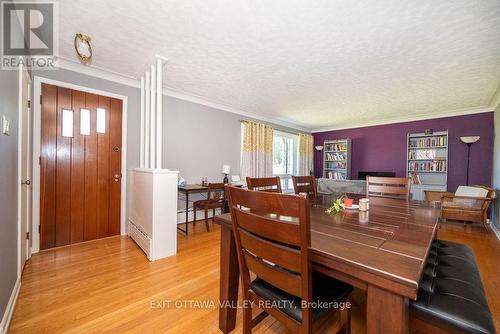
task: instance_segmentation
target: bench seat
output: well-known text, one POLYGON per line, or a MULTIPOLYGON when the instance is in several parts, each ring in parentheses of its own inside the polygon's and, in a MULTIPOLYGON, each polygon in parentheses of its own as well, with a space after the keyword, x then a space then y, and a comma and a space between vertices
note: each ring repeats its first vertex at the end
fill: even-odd
POLYGON ((472 250, 468 246, 447 241, 435 240, 431 248, 427 262, 421 280, 417 300, 410 302, 410 310, 411 316, 439 328, 444 332, 459 333, 496 334, 491 314, 488 305, 476 262, 472 250))

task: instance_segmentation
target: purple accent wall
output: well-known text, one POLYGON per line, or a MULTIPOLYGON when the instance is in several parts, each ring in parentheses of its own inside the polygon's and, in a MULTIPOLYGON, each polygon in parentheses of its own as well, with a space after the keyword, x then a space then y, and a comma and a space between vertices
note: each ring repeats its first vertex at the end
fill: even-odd
MULTIPOLYGON (((455 191, 459 185, 464 185, 466 180, 466 170, 467 146, 460 141, 461 136, 481 135, 480 140, 471 146, 469 184, 478 184, 491 186, 492 174, 494 127, 493 111, 476 114, 382 125, 314 133, 314 146, 323 145, 324 140, 352 138, 351 179, 357 179, 358 171, 386 171, 395 172, 397 176, 405 176, 406 170, 406 139, 407 133, 417 133, 429 128, 435 131, 441 131, 448 130, 449 134, 448 157, 448 191, 455 191)), ((316 177, 322 177, 323 152, 314 151, 314 164, 316 177)))

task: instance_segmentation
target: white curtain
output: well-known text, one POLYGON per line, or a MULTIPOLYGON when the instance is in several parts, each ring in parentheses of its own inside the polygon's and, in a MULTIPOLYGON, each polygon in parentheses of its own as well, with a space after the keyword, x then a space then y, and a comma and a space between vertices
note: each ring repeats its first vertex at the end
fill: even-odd
POLYGON ((298 151, 299 159, 299 164, 298 169, 299 175, 309 175, 311 170, 313 169, 313 136, 308 134, 304 134, 300 133, 299 136, 299 153, 298 151))
POLYGON ((243 178, 250 177, 263 177, 272 176, 273 170, 272 156, 273 142, 273 128, 267 125, 250 121, 243 121, 242 161, 241 172, 243 178))

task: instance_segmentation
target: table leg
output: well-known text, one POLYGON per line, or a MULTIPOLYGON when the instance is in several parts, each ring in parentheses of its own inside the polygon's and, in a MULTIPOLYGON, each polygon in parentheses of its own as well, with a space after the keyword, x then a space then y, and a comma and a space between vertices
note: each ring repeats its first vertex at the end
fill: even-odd
POLYGON ((231 230, 222 226, 221 231, 220 262, 220 302, 221 307, 219 310, 219 329, 224 333, 229 333, 235 328, 236 318, 238 292, 239 270, 235 242, 233 234, 231 230))
POLYGON ((397 334, 404 334, 408 333, 408 299, 404 297, 375 286, 369 285, 368 287, 367 302, 367 334, 397 334))

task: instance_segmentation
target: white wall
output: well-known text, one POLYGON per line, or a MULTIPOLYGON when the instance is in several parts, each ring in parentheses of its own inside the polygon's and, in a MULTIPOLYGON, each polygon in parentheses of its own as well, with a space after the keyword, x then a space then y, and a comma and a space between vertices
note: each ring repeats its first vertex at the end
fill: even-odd
POLYGON ((494 115, 494 128, 495 134, 494 141, 493 164, 493 176, 492 180, 493 186, 496 190, 497 198, 493 204, 492 209, 492 213, 491 217, 494 225, 500 230, 500 104, 498 104, 495 110, 494 115))

